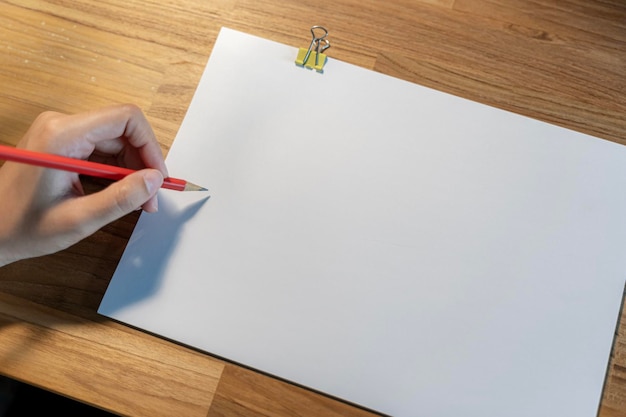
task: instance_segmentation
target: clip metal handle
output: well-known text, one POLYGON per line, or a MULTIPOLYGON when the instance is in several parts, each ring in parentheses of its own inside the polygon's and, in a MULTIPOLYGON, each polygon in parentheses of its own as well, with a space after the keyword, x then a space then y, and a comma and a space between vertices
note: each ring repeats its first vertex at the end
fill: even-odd
POLYGON ((316 51, 315 64, 317 67, 319 64, 319 54, 326 49, 330 47, 330 43, 329 40, 325 39, 328 35, 328 31, 322 26, 316 25, 311 28, 312 40, 303 61, 305 63, 307 62, 314 47, 316 51), (321 36, 317 36, 315 32, 316 30, 324 32, 321 36), (322 41, 324 41, 325 45, 321 46, 322 41))

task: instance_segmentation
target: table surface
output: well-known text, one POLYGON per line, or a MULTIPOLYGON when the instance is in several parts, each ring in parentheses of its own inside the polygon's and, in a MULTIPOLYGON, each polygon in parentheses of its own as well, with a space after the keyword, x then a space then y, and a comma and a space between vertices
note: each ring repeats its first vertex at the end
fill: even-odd
MULTIPOLYGON (((225 26, 297 47, 309 47, 311 25, 326 26, 332 46, 326 52, 330 57, 480 102, 626 145, 626 4, 621 0, 343 0, 304 2, 293 0, 109 0, 101 3, 88 0, 0 0, 0 143, 15 145, 38 114, 46 109, 74 113, 114 103, 131 102, 140 106, 149 118, 166 155, 182 121, 221 26, 225 26)), ((124 416, 227 416, 234 415, 317 416, 366 416, 374 413, 149 334, 98 315, 97 309, 139 216, 135 212, 107 226, 71 248, 53 255, 14 263, 0 269, 0 373, 124 416)), ((626 416, 626 322, 618 327, 599 416, 626 416)))

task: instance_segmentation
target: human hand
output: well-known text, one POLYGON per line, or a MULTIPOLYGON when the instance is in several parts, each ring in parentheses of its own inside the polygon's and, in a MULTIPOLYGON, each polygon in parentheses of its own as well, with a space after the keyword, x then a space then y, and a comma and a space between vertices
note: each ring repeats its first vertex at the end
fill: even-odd
POLYGON ((54 112, 45 112, 39 115, 16 147, 81 159, 90 159, 98 162, 118 165, 138 170, 98 192, 86 196, 77 173, 49 169, 13 162, 5 162, 0 171, 0 266, 19 260, 53 253, 66 248, 92 234, 105 225, 139 208, 147 212, 155 212, 158 208, 157 194, 164 177, 168 176, 162 153, 151 127, 140 109, 136 105, 126 104, 111 106, 92 111, 70 115, 54 112))

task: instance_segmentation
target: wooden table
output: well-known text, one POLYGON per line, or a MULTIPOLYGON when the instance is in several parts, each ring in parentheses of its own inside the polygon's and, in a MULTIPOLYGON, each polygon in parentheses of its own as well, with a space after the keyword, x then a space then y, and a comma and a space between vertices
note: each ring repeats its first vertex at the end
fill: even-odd
MULTIPOLYGON (((172 143, 222 25, 294 46, 308 47, 311 25, 326 26, 332 46, 326 53, 333 58, 620 143, 626 143, 626 4, 621 0, 318 0, 311 3, 293 0, 106 0, 14 0, 0 1, 0 143, 15 144, 41 110, 78 112, 117 102, 138 103, 152 123, 165 155, 172 143)), ((98 315, 96 311, 139 215, 135 213, 111 224, 68 250, 46 257, 19 262, 0 269, 0 373, 124 416, 207 416, 253 415, 358 416, 372 413, 125 326, 98 315)), ((600 416, 626 416, 626 324, 619 326, 600 416)))

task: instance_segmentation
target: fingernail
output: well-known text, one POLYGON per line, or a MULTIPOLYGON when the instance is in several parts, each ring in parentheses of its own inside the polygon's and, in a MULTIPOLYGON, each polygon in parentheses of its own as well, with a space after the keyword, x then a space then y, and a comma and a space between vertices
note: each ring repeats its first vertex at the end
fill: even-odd
POLYGON ((159 171, 155 170, 148 170, 144 175, 144 180, 148 193, 152 195, 160 188, 163 182, 163 176, 159 171))

